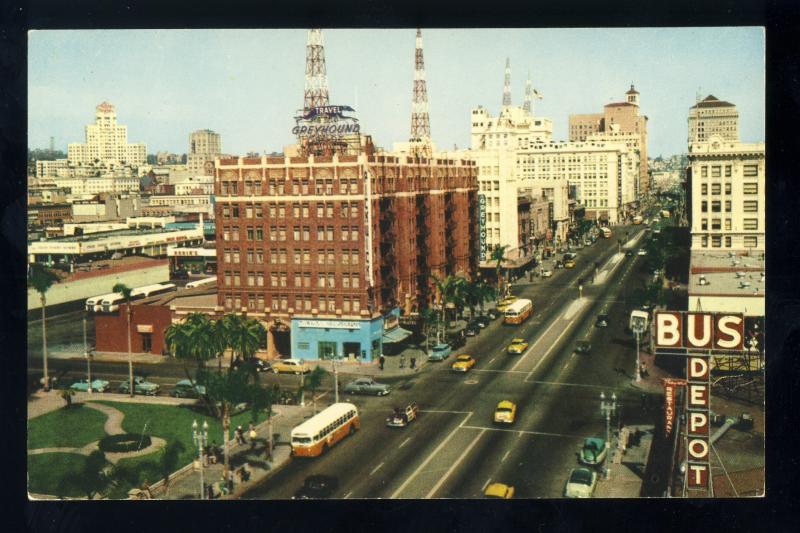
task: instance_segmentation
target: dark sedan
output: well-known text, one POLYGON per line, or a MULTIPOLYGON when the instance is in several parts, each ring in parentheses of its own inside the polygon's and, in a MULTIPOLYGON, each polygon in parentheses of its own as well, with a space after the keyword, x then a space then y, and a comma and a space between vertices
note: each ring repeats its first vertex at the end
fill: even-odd
POLYGON ((338 487, 338 480, 334 477, 326 475, 317 474, 306 478, 302 487, 294 494, 294 499, 322 499, 331 497, 333 493, 338 487))

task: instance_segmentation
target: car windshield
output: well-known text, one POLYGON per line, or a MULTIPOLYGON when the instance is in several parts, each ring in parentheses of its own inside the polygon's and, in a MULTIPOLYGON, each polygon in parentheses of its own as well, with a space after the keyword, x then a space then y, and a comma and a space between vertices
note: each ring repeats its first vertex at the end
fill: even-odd
POLYGON ((608 315, 606 315, 602 314, 604 315, 599 315, 598 318, 599 321, 606 321, 608 319, 608 315))
POLYGON ((462 356, 464 355, 457 357, 458 361, 468 361, 470 360, 470 356, 462 356))
POLYGON ((509 407, 498 407, 497 410, 497 412, 511 412, 511 408, 509 407))
POLYGON ((574 483, 586 485, 591 485, 592 478, 591 474, 588 470, 582 469, 577 469, 572 472, 570 479, 570 483, 574 483))

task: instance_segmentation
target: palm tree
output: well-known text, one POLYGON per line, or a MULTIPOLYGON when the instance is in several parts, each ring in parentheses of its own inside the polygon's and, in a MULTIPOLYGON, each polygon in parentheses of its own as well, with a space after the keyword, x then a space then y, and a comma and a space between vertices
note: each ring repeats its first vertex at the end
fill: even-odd
POLYGON ((465 282, 463 286, 463 294, 465 302, 470 307, 470 319, 474 319, 475 306, 480 306, 482 311, 485 301, 489 300, 494 297, 495 292, 493 288, 480 280, 465 282))
POLYGON ((39 293, 42 313, 42 343, 43 365, 43 384, 45 392, 50 390, 50 384, 48 370, 47 348, 46 337, 46 294, 49 289, 58 278, 55 274, 38 263, 35 263, 30 266, 29 284, 39 293))
POLYGON ((317 365, 309 374, 305 379, 304 387, 308 388, 312 393, 313 414, 316 414, 316 391, 321 384, 323 379, 328 372, 327 370, 317 365))
POLYGON ((122 294, 126 304, 127 326, 128 363, 129 371, 129 387, 130 397, 134 397, 134 390, 133 369, 132 358, 131 335, 131 316, 132 312, 131 305, 131 295, 132 289, 123 283, 117 283, 112 288, 112 292, 122 294))
MULTIPOLYGON (((462 302, 463 286, 467 281, 459 276, 447 275, 443 280, 434 275, 430 277, 433 280, 439 295, 440 312, 441 322, 440 329, 445 326, 446 314, 446 308, 448 303, 452 303, 457 306, 462 302)), ((440 330, 437 330, 437 343, 441 342, 440 330)))
POLYGON ((160 455, 158 463, 159 469, 164 481, 165 498, 168 498, 170 483, 170 477, 172 473, 176 471, 179 465, 180 454, 184 449, 184 444, 180 441, 171 441, 165 446, 160 455))
POLYGON ((506 252, 508 245, 498 245, 493 250, 490 257, 490 260, 496 262, 496 275, 498 295, 505 294, 504 286, 505 287, 504 279, 501 278, 501 269, 503 264, 507 261, 506 252))

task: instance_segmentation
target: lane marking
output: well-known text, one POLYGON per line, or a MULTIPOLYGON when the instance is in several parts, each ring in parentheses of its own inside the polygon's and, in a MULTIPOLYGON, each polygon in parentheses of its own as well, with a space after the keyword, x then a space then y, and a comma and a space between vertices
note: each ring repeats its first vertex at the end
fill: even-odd
POLYGON ((458 431, 463 424, 472 416, 472 412, 469 412, 462 422, 455 428, 450 433, 425 460, 406 480, 390 497, 392 499, 398 498, 400 494, 428 464, 436 455, 458 431))
POLYGON ((409 437, 403 441, 398 447, 398 449, 401 448, 411 440, 411 437, 409 437))
POLYGON ((556 318, 550 326, 543 332, 539 336, 536 342, 531 345, 528 349, 511 369, 512 371, 516 369, 525 359, 541 341, 545 338, 551 329, 559 323, 560 319, 556 318))
POLYGON ((473 369, 472 372, 484 372, 505 373, 514 373, 527 374, 527 372, 525 371, 504 370, 496 369, 473 369))
POLYGON ((481 488, 481 492, 485 491, 486 488, 490 482, 492 478, 488 478, 481 488))
POLYGON ((371 476, 379 470, 384 464, 383 462, 382 462, 370 472, 369 476, 371 476))
MULTIPOLYGON (((559 438, 579 439, 583 439, 583 436, 555 433, 521 430, 517 430, 493 427, 489 428, 480 426, 468 426, 464 425, 462 429, 476 429, 481 430, 481 434, 486 431, 497 431, 515 433, 519 433, 520 438, 523 434, 528 435, 543 436, 559 438)), ((466 449, 464 453, 465 455, 467 450, 466 449)))
POLYGON ((344 499, 348 499, 352 493, 352 491, 348 492, 344 497, 344 499))
POLYGON ((508 450, 504 455, 502 458, 500 462, 503 463, 506 459, 510 453, 510 450, 508 450))
POLYGON ((545 385, 560 386, 580 387, 600 389, 605 390, 611 389, 613 391, 624 391, 629 389, 610 387, 606 386, 586 384, 563 382, 558 382, 535 380, 526 380, 527 383, 532 383, 545 385))
POLYGON ((550 346, 550 347, 547 351, 540 359, 534 367, 529 373, 526 380, 532 375, 541 364, 549 355, 558 344, 563 336, 570 331, 571 327, 575 322, 575 319, 571 323, 566 326, 562 332, 557 338, 550 346))
POLYGON ((470 414, 471 416, 472 412, 470 411, 459 411, 439 410, 421 410, 418 412, 425 413, 436 413, 457 414, 470 414))
POLYGON ((475 446, 486 430, 484 427, 479 433, 461 454, 446 473, 439 480, 425 497, 425 499, 430 499, 460 464, 469 453, 471 449, 475 446))
POLYGON ((497 356, 493 357, 492 359, 490 359, 488 363, 490 364, 495 360, 497 356))

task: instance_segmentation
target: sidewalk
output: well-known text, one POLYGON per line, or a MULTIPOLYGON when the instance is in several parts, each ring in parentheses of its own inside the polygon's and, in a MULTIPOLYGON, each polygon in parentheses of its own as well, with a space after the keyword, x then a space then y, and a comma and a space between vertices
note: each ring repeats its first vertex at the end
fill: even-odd
POLYGON ((610 475, 606 480, 601 472, 595 494, 595 498, 635 498, 640 497, 643 481, 644 472, 648 461, 654 428, 650 425, 639 425, 635 426, 624 426, 620 432, 615 431, 606 463, 610 475), (637 431, 643 432, 638 445, 625 448, 620 444, 628 442, 629 436, 637 431))

